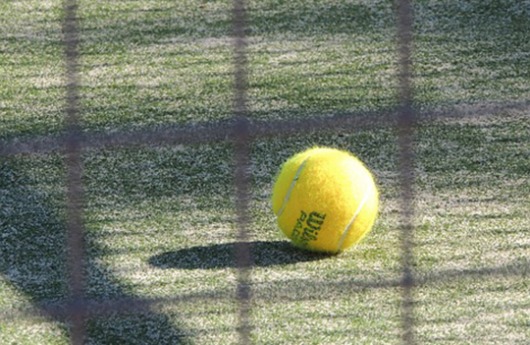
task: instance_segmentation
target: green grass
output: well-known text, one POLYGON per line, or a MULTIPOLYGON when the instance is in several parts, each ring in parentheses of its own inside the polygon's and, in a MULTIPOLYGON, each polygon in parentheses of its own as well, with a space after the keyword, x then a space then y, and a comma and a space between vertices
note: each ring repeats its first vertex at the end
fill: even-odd
MULTIPOLYGON (((436 109, 451 114, 474 109, 477 115, 422 122, 415 134, 415 267, 415 333, 419 344, 524 344, 529 337, 530 303, 528 276, 530 251, 528 210, 530 146, 529 109, 487 111, 488 106, 509 103, 528 104, 530 92, 527 62, 530 49, 528 38, 530 10, 524 1, 415 1, 414 62, 414 101, 423 116, 436 109)), ((253 142, 251 149, 251 222, 248 229, 256 264, 251 273, 253 344, 396 344, 401 336, 400 196, 396 133, 390 126, 356 131, 314 132, 253 142), (269 202, 273 180, 281 163, 293 153, 315 144, 346 148, 357 154, 375 173, 381 193, 381 212, 373 232, 357 247, 336 257, 324 257, 299 251, 288 244, 277 229, 269 202)), ((231 257, 237 238, 233 177, 233 147, 229 142, 204 145, 128 148, 83 152, 87 259, 87 296, 94 299, 139 298, 165 299, 144 313, 107 315, 88 322, 89 344, 237 344, 237 271, 231 257)), ((231 119, 233 76, 230 1, 83 1, 79 1, 82 125, 88 131, 103 132, 231 119)), ((389 110, 397 103, 395 20, 391 1, 268 1, 249 1, 249 116, 253 122, 389 110)), ((49 302, 60 302, 68 295, 65 238, 65 168, 62 155, 56 153, 0 158, 0 344, 68 344, 68 322, 46 315, 25 316, 24 311, 49 302)), ((0 73, 0 139, 60 134, 63 129, 65 86, 61 25, 62 1, 25 1, 0 3, 0 73)))

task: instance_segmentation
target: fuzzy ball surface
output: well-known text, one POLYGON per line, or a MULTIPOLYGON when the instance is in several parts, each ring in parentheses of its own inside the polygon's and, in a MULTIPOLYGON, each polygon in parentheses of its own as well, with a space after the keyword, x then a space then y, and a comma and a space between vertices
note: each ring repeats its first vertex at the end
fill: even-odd
POLYGON ((379 193, 372 174, 366 166, 359 159, 349 152, 328 147, 314 147, 294 155, 283 164, 274 184, 272 198, 272 207, 281 230, 296 246, 312 251, 332 253, 339 253, 357 243, 370 231, 377 217, 379 202, 379 193))

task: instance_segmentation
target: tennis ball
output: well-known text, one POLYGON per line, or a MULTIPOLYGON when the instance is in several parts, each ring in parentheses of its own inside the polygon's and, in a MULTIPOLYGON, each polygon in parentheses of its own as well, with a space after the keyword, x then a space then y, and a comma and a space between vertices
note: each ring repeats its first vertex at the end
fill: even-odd
POLYGON ((349 152, 325 147, 315 147, 294 155, 283 164, 274 184, 272 196, 272 207, 281 230, 296 246, 313 251, 332 253, 339 253, 360 241, 371 229, 378 215, 379 194, 373 176, 367 168, 359 159, 349 152))

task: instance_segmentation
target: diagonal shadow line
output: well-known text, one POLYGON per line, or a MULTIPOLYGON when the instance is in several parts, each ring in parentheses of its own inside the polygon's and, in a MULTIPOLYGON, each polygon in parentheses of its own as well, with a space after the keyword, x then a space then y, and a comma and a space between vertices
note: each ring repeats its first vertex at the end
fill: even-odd
MULTIPOLYGON (((322 300, 322 290, 330 288, 338 293, 349 294, 374 289, 398 289, 402 287, 402 281, 397 276, 365 279, 354 277, 336 281, 313 281, 309 284, 301 284, 299 279, 282 280, 280 287, 276 281, 265 284, 253 284, 253 301, 274 300, 286 302, 306 300, 322 300)), ((106 316, 116 314, 136 314, 154 310, 183 302, 193 302, 202 303, 209 301, 233 299, 233 289, 213 289, 197 293, 190 293, 171 297, 140 299, 133 296, 110 295, 103 299, 86 299, 85 310, 89 316, 106 316)), ((519 277, 526 280, 530 274, 530 261, 522 257, 504 265, 489 267, 451 269, 431 272, 415 271, 415 288, 427 288, 439 284, 449 284, 465 279, 494 279, 502 277, 519 277)), ((216 245, 206 263, 197 264, 195 259, 187 258, 182 261, 174 257, 180 254, 207 253, 212 246, 201 246, 154 255, 150 260, 151 264, 163 269, 211 269, 233 267, 233 257, 228 258, 230 262, 219 263, 230 256, 225 252, 237 244, 231 243, 223 245, 216 245)), ((254 243, 253 257, 256 266, 266 267, 318 260, 333 260, 333 255, 307 253, 296 248, 286 241, 259 241, 254 243), (269 255, 269 248, 272 253, 288 256, 281 258, 259 258, 260 255, 269 255)), ((70 306, 60 300, 35 303, 32 309, 0 311, 0 320, 13 320, 36 316, 44 316, 62 320, 67 317, 70 306)))
MULTIPOLYGON (((323 280, 313 281, 309 284, 301 284, 299 279, 283 279, 280 285, 276 282, 253 284, 254 293, 253 300, 258 301, 264 299, 268 300, 272 298, 283 301, 317 300, 322 299, 321 290, 328 288, 337 289, 346 295, 355 292, 373 289, 387 289, 402 288, 402 280, 396 275, 395 279, 386 277, 365 279, 352 277, 336 281, 323 280), (315 294, 303 293, 303 291, 315 291, 315 294), (290 286, 297 287, 290 290, 290 286)), ((526 280, 530 274, 530 261, 526 259, 517 259, 506 264, 493 267, 451 269, 432 272, 415 272, 415 279, 414 283, 416 288, 425 288, 440 284, 450 284, 465 279, 495 279, 501 277, 519 277, 526 280)), ((283 265, 318 260, 334 259, 332 255, 305 252, 293 247, 289 242, 275 241, 251 242, 254 246, 252 253, 254 258, 264 255, 271 255, 266 259, 254 259, 255 266, 268 267, 275 265, 283 265), (272 247, 272 253, 277 254, 279 250, 284 255, 292 256, 288 258, 274 258, 268 250, 272 247), (256 250, 256 242, 260 248, 256 250)), ((138 300, 136 307, 126 299, 120 299, 97 302, 89 302, 93 310, 106 312, 119 311, 127 312, 144 309, 146 305, 165 305, 188 301, 233 299, 233 290, 213 289, 213 290, 165 298, 159 298, 138 300)), ((218 262, 227 258, 225 251, 238 244, 232 243, 225 245, 213 245, 219 249, 211 251, 211 256, 204 265, 184 261, 176 262, 172 260, 172 255, 185 254, 196 252, 206 252, 213 246, 194 247, 184 250, 163 253, 152 257, 150 262, 162 269, 208 269, 234 267, 233 258, 222 264, 218 262)), ((44 308, 53 313, 61 313, 57 306, 49 305, 44 308)))
MULTIPOLYGON (((29 178, 16 168, 17 162, 13 159, 5 159, 0 162, 0 265, 0 274, 7 283, 27 296, 38 314, 53 322, 69 326, 65 312, 72 311, 69 307, 87 309, 91 305, 70 305, 66 262, 67 256, 65 223, 59 214, 62 207, 29 178), (48 305, 60 306, 60 313, 56 307, 52 308, 48 305)), ((88 292, 86 298, 95 301, 112 298, 128 300, 143 307, 140 313, 124 313, 117 315, 110 313, 99 315, 96 311, 88 321, 88 342, 100 344, 191 344, 181 328, 174 324, 174 320, 163 314, 152 309, 150 305, 142 302, 110 273, 108 269, 95 262, 97 258, 91 257, 86 265, 88 273, 88 292)), ((95 245, 96 240, 90 240, 91 245, 95 245)))

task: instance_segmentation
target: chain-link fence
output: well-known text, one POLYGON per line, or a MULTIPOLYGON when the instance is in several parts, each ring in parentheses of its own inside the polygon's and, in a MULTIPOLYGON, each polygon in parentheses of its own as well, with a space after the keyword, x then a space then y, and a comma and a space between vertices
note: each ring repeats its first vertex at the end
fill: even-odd
MULTIPOLYGON (((417 127, 433 121, 459 121, 463 119, 477 119, 511 111, 522 113, 525 122, 528 114, 528 102, 523 99, 516 101, 478 102, 470 106, 438 107, 427 107, 415 101, 415 78, 413 58, 414 52, 414 19, 411 1, 398 0, 392 6, 395 23, 395 68, 393 78, 397 90, 394 105, 383 110, 362 110, 324 116, 255 120, 250 117, 249 94, 250 53, 248 40, 250 23, 248 5, 244 0, 234 0, 231 5, 232 47, 232 118, 195 123, 93 132, 83 130, 81 102, 84 96, 79 76, 81 68, 79 6, 76 0, 66 0, 63 9, 63 45, 66 73, 66 105, 64 109, 65 131, 57 135, 15 137, 2 142, 0 153, 3 157, 59 153, 65 157, 66 212, 68 277, 68 298, 44 303, 29 311, 16 312, 11 309, 2 314, 1 323, 7 323, 36 313, 68 323, 71 344, 84 344, 88 338, 87 322, 94 318, 118 314, 149 313, 152 309, 166 306, 184 301, 201 304, 232 298, 230 293, 226 296, 223 289, 180 295, 148 298, 130 297, 91 299, 87 291, 87 260, 85 218, 85 197, 83 153, 92 150, 116 150, 133 147, 168 147, 225 143, 233 145, 233 174, 237 237, 233 250, 236 272, 234 286, 237 318, 232 321, 239 344, 255 343, 253 308, 254 300, 252 276, 257 260, 255 251, 264 252, 248 233, 252 223, 252 147, 255 142, 287 138, 306 132, 322 131, 331 132, 351 132, 384 128, 395 131, 397 166, 398 204, 395 228, 399 229, 399 277, 381 281, 359 281, 345 284, 346 290, 354 285, 361 289, 393 288, 400 292, 399 305, 399 338, 403 344, 418 344, 416 333, 425 328, 424 322, 416 316, 416 289, 437 277, 426 275, 416 276, 415 235, 418 224, 415 204, 418 199, 415 188, 417 180, 415 137, 417 127)), ((439 279, 445 281, 458 277, 488 277, 496 274, 496 268, 467 270, 441 273, 439 279)), ((513 322, 528 325, 528 297, 519 305, 503 310, 515 318, 513 322)), ((527 276, 527 266, 524 260, 515 267, 504 272, 522 279, 527 276)), ((519 245, 528 254, 528 241, 521 237, 519 245)), ((345 308, 347 319, 355 319, 356 311, 345 308)), ((280 304, 295 297, 281 296, 276 301, 280 304)), ((528 144, 521 144, 522 155, 527 155, 528 144)), ((107 340, 111 343, 128 343, 127 340, 107 340)), ((520 182, 520 188, 527 188, 528 180, 520 182)), ((349 339, 353 344, 359 335, 352 335, 349 339)), ((522 340, 513 335, 514 344, 522 340)), ((127 330, 123 330, 123 337, 127 339, 127 330)), ((460 323, 466 320, 454 316, 460 323)), ((300 343, 315 343, 309 339, 300 343)))

